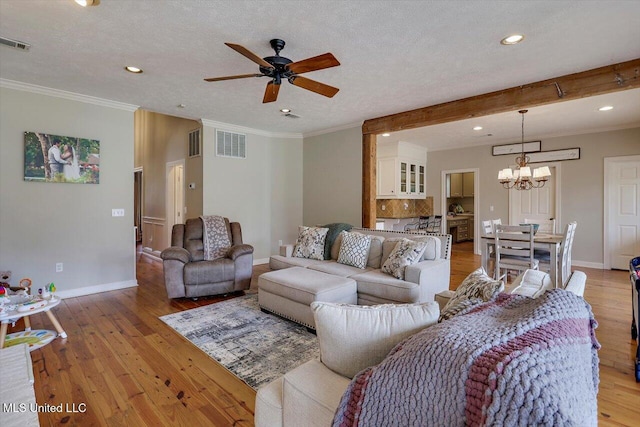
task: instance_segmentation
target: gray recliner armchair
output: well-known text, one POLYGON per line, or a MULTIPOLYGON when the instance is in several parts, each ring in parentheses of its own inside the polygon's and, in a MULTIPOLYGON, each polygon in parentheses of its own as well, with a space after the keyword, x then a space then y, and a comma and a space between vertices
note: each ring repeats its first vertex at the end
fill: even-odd
POLYGON ((249 289, 251 280, 253 260, 253 247, 242 242, 241 225, 236 222, 229 222, 228 218, 224 218, 230 240, 232 244, 225 257, 210 261, 204 260, 203 223, 200 218, 187 219, 185 224, 175 224, 172 230, 171 247, 162 251, 163 266, 166 290, 169 298, 187 297, 192 298, 220 294, 249 289))

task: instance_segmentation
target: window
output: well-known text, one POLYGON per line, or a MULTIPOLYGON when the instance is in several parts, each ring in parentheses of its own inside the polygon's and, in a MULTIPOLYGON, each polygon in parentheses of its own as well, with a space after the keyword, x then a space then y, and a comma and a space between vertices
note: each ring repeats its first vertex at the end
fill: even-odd
POLYGON ((246 135, 218 130, 216 134, 216 155, 218 156, 238 158, 246 158, 246 135))
POLYGON ((197 157, 201 155, 201 133, 199 128, 190 132, 188 136, 188 157, 197 157))

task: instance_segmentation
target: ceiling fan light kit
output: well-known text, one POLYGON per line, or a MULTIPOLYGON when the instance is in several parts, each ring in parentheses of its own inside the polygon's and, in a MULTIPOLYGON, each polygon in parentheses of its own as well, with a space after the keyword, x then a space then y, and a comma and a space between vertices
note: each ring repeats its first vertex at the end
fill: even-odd
POLYGON ((530 165, 528 166, 530 159, 524 152, 524 115, 529 110, 519 110, 522 117, 522 124, 521 155, 515 159, 518 166, 515 170, 508 168, 503 169, 498 172, 498 181, 502 184, 505 189, 528 190, 535 188, 542 188, 551 176, 550 169, 546 166, 534 169, 532 174, 530 165))
POLYGON ((271 39, 270 44, 276 55, 262 58, 241 45, 230 43, 224 43, 229 47, 259 65, 260 74, 246 74, 203 79, 208 82, 266 76, 272 80, 267 85, 263 99, 263 103, 275 102, 283 79, 294 85, 330 98, 334 96, 340 89, 298 75, 305 73, 341 65, 331 53, 327 53, 295 62, 278 54, 284 48, 285 42, 280 39, 271 39))

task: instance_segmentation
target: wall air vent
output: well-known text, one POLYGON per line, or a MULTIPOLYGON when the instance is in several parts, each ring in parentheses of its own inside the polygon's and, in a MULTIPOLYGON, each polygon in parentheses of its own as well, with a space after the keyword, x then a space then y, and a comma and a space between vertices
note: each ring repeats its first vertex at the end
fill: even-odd
POLYGON ((246 135, 242 134, 217 130, 216 135, 216 155, 221 157, 246 158, 246 135))
POLYGON ((188 155, 191 159, 191 157, 196 157, 201 156, 201 133, 199 128, 190 132, 188 136, 188 155))
POLYGON ((7 38, 3 37, 0 37, 0 44, 3 45, 20 50, 28 51, 30 49, 31 45, 27 43, 7 38))

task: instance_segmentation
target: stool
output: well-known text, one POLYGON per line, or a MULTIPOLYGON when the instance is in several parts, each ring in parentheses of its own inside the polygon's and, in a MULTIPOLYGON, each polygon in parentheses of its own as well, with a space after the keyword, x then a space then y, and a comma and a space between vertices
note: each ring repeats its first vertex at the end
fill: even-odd
POLYGON ((261 309, 294 321, 315 330, 315 322, 309 305, 315 301, 352 304, 357 304, 357 286, 354 280, 300 267, 293 267, 269 272, 258 276, 258 301, 261 309))

